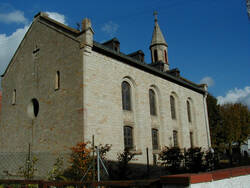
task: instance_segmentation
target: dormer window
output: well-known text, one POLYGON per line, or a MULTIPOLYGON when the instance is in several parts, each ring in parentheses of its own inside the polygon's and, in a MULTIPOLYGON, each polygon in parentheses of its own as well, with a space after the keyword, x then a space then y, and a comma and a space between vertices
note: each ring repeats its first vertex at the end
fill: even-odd
POLYGON ((120 50, 120 43, 118 39, 116 38, 114 38, 110 40, 103 43, 103 45, 117 52, 121 51, 120 50))

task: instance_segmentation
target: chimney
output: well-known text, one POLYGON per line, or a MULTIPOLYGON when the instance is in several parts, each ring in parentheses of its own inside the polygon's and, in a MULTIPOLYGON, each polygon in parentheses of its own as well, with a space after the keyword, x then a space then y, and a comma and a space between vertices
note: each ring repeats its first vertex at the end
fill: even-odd
POLYGON ((82 34, 81 38, 82 36, 81 46, 82 48, 86 46, 91 47, 92 49, 93 45, 93 38, 94 32, 91 26, 91 22, 90 19, 86 18, 84 20, 83 18, 82 25, 82 34))

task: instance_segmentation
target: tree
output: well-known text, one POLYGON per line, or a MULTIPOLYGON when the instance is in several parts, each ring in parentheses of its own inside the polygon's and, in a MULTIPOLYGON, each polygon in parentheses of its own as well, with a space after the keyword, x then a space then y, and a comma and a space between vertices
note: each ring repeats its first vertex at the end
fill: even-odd
POLYGON ((203 152, 201 147, 197 147, 193 148, 189 148, 184 154, 185 154, 185 166, 189 172, 194 172, 196 173, 204 170, 205 166, 203 161, 204 155, 205 157, 205 153, 204 150, 203 152))
POLYGON ((167 170, 171 173, 177 173, 179 172, 181 167, 182 161, 184 158, 184 157, 179 147, 174 147, 168 148, 170 147, 165 146, 163 150, 160 152, 159 157, 159 159, 163 162, 161 163, 164 167, 165 165, 166 170, 167 170))
POLYGON ((91 150, 92 152, 91 146, 90 148, 89 143, 79 142, 77 145, 71 148, 72 153, 71 154, 70 160, 71 166, 69 170, 70 170, 71 177, 69 178, 72 178, 76 180, 80 180, 85 174, 86 172, 86 179, 89 180, 90 180, 93 175, 92 176, 92 171, 88 171, 88 174, 87 171, 89 167, 92 163, 91 150))
POLYGON ((209 123, 211 140, 212 146, 214 149, 219 150, 221 149, 221 145, 223 138, 223 137, 222 130, 223 132, 221 121, 222 123, 222 118, 220 112, 220 105, 217 104, 217 99, 213 96, 210 94, 208 94, 207 99, 207 106, 209 123))
POLYGON ((231 164, 232 162, 232 148, 233 144, 235 144, 239 151, 241 145, 245 142, 247 138, 250 133, 250 112, 246 106, 240 103, 235 103, 237 104, 225 104, 220 107, 220 112, 222 117, 222 121, 224 144, 225 142, 229 153, 231 164))
POLYGON ((119 179, 129 179, 129 175, 131 174, 131 171, 129 167, 129 162, 134 159, 135 155, 135 154, 130 152, 129 149, 125 148, 123 152, 122 153, 118 153, 118 163, 117 165, 118 169, 118 173, 117 171, 119 179))

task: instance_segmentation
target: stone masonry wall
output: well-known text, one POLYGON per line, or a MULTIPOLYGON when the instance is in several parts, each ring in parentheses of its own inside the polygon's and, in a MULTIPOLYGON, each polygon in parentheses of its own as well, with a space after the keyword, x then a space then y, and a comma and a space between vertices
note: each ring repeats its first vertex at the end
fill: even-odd
POLYGON ((190 138, 189 134, 192 130, 194 137, 194 145, 208 148, 208 139, 206 129, 206 123, 203 99, 203 95, 153 75, 145 72, 111 58, 93 51, 85 60, 84 65, 84 110, 85 114, 84 127, 84 136, 85 140, 91 140, 91 135, 95 135, 95 139, 96 143, 108 144, 112 144, 112 148, 109 157, 114 160, 117 158, 117 153, 122 151, 124 147, 123 125, 128 125, 133 127, 133 135, 137 156, 137 163, 146 163, 146 147, 149 148, 150 163, 152 163, 152 152, 157 153, 157 151, 152 151, 152 142, 151 129, 156 127, 159 131, 159 143, 161 147, 173 145, 173 130, 178 130, 179 145, 182 149, 190 147, 190 138), (132 88, 132 112, 127 112, 122 110, 121 82, 125 80, 130 83, 132 88), (149 89, 151 88, 156 92, 158 113, 157 117, 150 116, 149 99, 149 89), (172 120, 170 110, 170 95, 174 95, 176 102, 176 106, 177 120, 172 120), (190 99, 191 105, 192 123, 188 122, 186 101, 190 99))
MULTIPOLYGON (((39 20, 32 24, 31 28, 24 39, 7 72, 2 80, 3 93, 0 138, 0 142, 1 154, 8 155, 12 154, 18 156, 19 153, 23 155, 23 151, 28 153, 28 145, 31 144, 31 151, 36 157, 41 158, 38 162, 42 168, 51 167, 55 160, 59 155, 65 155, 70 152, 70 148, 83 139, 83 117, 82 113, 83 109, 82 102, 82 64, 79 46, 79 42, 39 20), (39 103, 39 111, 37 117, 33 119, 29 117, 27 110, 33 98, 37 99, 39 103), (60 71, 60 88, 55 91, 55 79, 57 71, 60 71), (13 92, 15 88, 16 92, 16 101, 14 105, 12 103, 13 92), (44 165, 41 161, 46 161, 46 167, 44 165), (40 49, 35 53, 32 52, 37 49, 40 49), (49 159, 44 158, 46 155, 49 159)), ((19 167, 24 164, 26 158, 22 158, 23 164, 17 164, 15 168, 19 167)), ((12 169, 12 172, 16 172, 16 169, 12 169)), ((0 174, 4 171, 2 167, 0 174)))

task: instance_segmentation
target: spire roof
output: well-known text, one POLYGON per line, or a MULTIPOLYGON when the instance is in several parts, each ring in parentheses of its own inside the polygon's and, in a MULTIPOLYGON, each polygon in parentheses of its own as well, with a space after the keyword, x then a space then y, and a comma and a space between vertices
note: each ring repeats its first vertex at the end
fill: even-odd
POLYGON ((155 10, 154 15, 155 17, 154 22, 155 22, 153 34, 151 43, 150 47, 151 47, 158 44, 164 45, 168 46, 166 42, 159 26, 158 23, 157 14, 158 14, 155 10))

